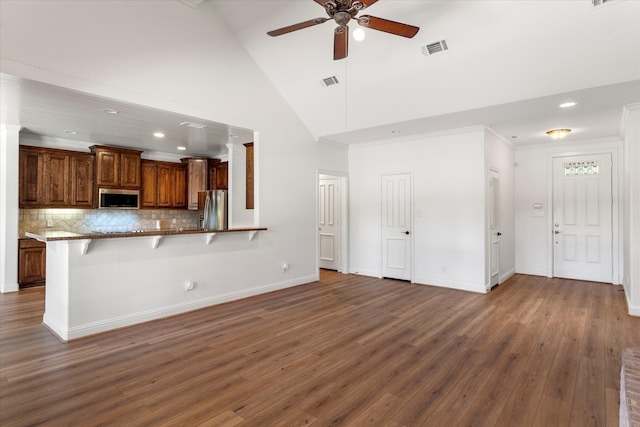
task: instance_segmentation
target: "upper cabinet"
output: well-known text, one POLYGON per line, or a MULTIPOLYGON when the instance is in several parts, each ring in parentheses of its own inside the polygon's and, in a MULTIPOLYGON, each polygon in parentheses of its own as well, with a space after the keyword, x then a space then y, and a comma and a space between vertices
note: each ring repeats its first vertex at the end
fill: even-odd
POLYGON ((218 162, 210 165, 209 172, 209 190, 228 190, 228 162, 218 162))
POLYGON ((187 204, 186 194, 187 190, 186 184, 187 170, 187 166, 182 164, 148 160, 142 160, 141 165, 142 174, 141 201, 141 207, 146 208, 185 208, 187 204))
POLYGON ((185 158, 180 160, 187 166, 187 208, 191 210, 198 210, 198 193, 203 191, 215 189, 216 175, 211 172, 216 170, 216 166, 221 164, 220 159, 202 158, 185 158))
POLYGON ((244 145, 246 149, 246 209, 254 209, 254 147, 254 143, 253 142, 249 143, 245 143, 244 145))
POLYGON ((141 176, 141 155, 142 151, 122 148, 95 145, 90 148, 96 157, 96 161, 95 174, 97 187, 120 188, 139 189, 141 176))
POLYGON ((68 151, 34 147, 20 146, 19 157, 19 207, 24 208, 55 207, 93 207, 93 155, 68 151))

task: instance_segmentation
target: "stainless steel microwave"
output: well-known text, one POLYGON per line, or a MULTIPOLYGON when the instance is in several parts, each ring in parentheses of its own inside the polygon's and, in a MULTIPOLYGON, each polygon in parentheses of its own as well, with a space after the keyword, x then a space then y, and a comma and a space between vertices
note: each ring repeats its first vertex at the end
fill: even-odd
POLYGON ((103 209, 139 209, 140 197, 140 190, 120 189, 100 188, 98 189, 99 203, 98 208, 103 209))

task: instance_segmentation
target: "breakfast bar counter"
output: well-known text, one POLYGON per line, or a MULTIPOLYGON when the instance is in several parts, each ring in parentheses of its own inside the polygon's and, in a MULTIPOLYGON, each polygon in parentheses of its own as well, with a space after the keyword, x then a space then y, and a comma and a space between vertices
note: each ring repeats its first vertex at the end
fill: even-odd
POLYGON ((78 233, 57 230, 41 230, 25 233, 27 237, 46 242, 47 285, 45 292, 45 310, 42 323, 62 340, 66 341, 266 292, 280 288, 283 284, 257 286, 250 271, 263 266, 255 264, 264 242, 258 237, 266 228, 255 227, 224 230, 158 230, 99 233, 78 233))

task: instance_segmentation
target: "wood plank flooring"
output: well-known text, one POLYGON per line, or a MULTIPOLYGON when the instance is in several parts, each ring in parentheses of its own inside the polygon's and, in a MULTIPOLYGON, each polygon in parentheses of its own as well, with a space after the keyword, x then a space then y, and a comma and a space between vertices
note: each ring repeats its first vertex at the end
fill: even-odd
POLYGON ((517 275, 487 295, 323 271, 320 281, 63 344, 41 325, 44 304, 42 287, 0 296, 0 426, 139 426, 330 426, 618 426, 620 357, 623 348, 640 345, 640 318, 627 316, 623 288, 605 284, 517 275))

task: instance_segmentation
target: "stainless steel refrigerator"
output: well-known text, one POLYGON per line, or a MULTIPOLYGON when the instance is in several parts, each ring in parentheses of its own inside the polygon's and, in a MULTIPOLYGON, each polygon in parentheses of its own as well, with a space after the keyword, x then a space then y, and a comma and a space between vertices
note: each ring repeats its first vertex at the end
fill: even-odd
POLYGON ((201 228, 207 230, 224 230, 228 229, 228 213, 227 190, 209 190, 207 191, 198 193, 198 205, 200 216, 200 220, 201 228))

